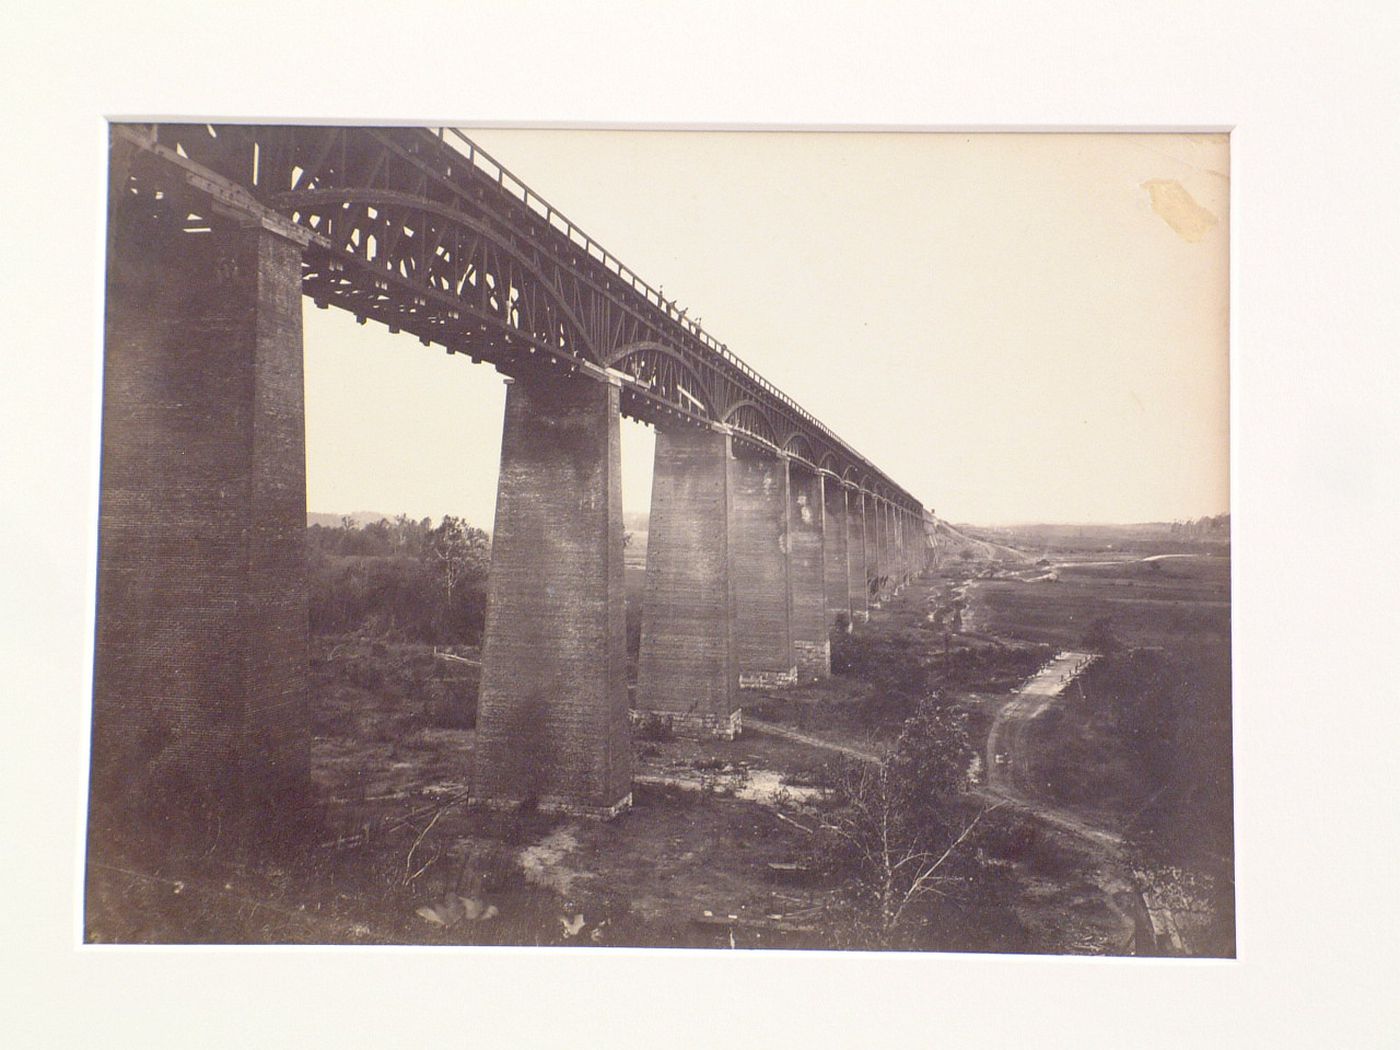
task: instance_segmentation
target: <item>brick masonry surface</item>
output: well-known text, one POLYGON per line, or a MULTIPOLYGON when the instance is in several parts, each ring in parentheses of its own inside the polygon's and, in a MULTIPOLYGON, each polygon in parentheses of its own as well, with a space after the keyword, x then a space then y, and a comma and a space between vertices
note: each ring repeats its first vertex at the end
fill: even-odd
POLYGON ((673 727, 709 732, 716 726, 729 727, 738 704, 738 666, 735 647, 735 594, 730 562, 730 436, 707 428, 680 427, 657 429, 636 699, 638 710, 671 714, 673 727))
POLYGON ((847 512, 847 538, 850 604, 853 622, 868 619, 869 587, 867 573, 867 536, 864 494, 858 491, 847 489, 845 493, 847 512))
POLYGON ((739 679, 741 689, 762 689, 785 688, 797 683, 797 670, 795 664, 792 668, 782 671, 741 671, 739 679))
POLYGON ((674 736, 697 738, 711 737, 730 740, 737 738, 742 732, 742 710, 737 708, 723 716, 693 713, 654 712, 634 710, 632 720, 634 726, 649 726, 669 730, 674 736))
POLYGON ((868 524, 873 526, 873 558, 868 566, 874 569, 872 596, 882 600, 889 595, 890 554, 888 538, 888 522, 887 509, 884 501, 877 499, 871 502, 868 524))
POLYGON ((851 608, 849 573, 848 530, 846 510, 846 493, 839 480, 832 477, 823 477, 823 490, 825 525, 824 542, 824 584, 828 624, 835 625, 841 619, 849 625, 851 608))
POLYGON ((211 232, 196 234, 161 227, 119 211, 114 217, 107 289, 97 615, 90 846, 99 855, 116 829, 104 826, 100 815, 121 796, 155 798, 174 794, 189 811, 203 810, 229 829, 225 842, 277 823, 279 800, 303 801, 309 782, 305 504, 300 249, 269 231, 216 222, 211 232))
POLYGON ((736 601, 735 628, 741 687, 790 684, 796 675, 790 623, 791 605, 788 572, 788 461, 767 455, 736 454, 730 461, 733 529, 731 539, 736 601))
POLYGON ((829 638, 825 584, 825 503, 823 495, 824 480, 822 476, 794 464, 789 467, 789 573, 791 597, 791 629, 796 667, 800 679, 813 681, 830 675, 829 638))
POLYGON ((631 760, 627 701, 618 396, 616 385, 575 377, 567 380, 528 379, 508 385, 485 632, 472 795, 483 802, 533 802, 542 808, 602 814, 613 812, 630 792, 631 760))

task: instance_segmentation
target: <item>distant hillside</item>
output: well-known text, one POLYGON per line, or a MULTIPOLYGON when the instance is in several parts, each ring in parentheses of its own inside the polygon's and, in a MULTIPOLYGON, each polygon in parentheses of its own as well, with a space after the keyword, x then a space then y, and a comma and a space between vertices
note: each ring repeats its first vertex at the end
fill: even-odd
POLYGON ((971 534, 968 526, 956 526, 935 517, 933 532, 933 545, 939 564, 952 559, 1004 563, 1027 564, 1034 560, 1033 555, 995 539, 984 539, 971 534))
POLYGON ((1113 524, 1039 523, 997 527, 959 526, 964 532, 997 543, 1003 543, 1029 549, 1047 548, 1104 550, 1148 544, 1176 548, 1191 548, 1203 545, 1224 546, 1230 542, 1230 515, 1223 515, 1186 521, 1113 524))

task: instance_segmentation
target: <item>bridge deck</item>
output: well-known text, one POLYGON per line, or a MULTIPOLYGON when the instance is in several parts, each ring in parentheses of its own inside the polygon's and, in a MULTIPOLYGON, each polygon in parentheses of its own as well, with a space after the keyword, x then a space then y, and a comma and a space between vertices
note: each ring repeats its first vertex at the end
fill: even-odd
POLYGON ((209 197, 253 203, 298 228, 305 240, 303 290, 321 306, 335 306, 492 365, 512 376, 534 371, 612 375, 624 382, 623 413, 661 425, 726 426, 739 441, 785 455, 922 517, 922 503, 655 290, 524 182, 456 129, 159 124, 115 127, 113 179, 187 226, 205 221, 209 197), (173 186, 149 157, 183 173, 183 186, 173 186))

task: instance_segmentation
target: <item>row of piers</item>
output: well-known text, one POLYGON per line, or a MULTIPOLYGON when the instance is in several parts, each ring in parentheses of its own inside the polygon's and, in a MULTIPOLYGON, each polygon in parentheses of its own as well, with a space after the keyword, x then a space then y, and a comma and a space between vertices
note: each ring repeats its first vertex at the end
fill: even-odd
MULTIPOLYGON (((270 214, 217 215, 198 232, 163 223, 153 211, 124 206, 113 210, 108 268, 90 837, 95 846, 115 829, 123 797, 157 790, 221 814, 231 828, 277 828, 309 795, 309 739, 300 232, 270 214)), ((926 563, 922 515, 795 457, 755 447, 722 424, 658 426, 635 706, 628 699, 620 450, 620 373, 588 368, 565 379, 528 374, 508 382, 472 784, 475 801, 607 817, 631 802, 631 717, 664 717, 677 732, 732 737, 741 729, 741 691, 817 680, 830 674, 830 630, 862 621, 926 563)))
POLYGON ((627 806, 630 787, 629 719, 660 719, 678 734, 731 738, 741 731, 743 690, 782 688, 830 676, 830 632, 863 620, 926 566, 922 516, 786 454, 754 447, 723 424, 657 426, 635 704, 627 701, 618 439, 620 379, 604 374, 564 381, 530 377, 509 381, 479 706, 474 796, 485 801, 525 802, 556 811, 606 816, 627 806))

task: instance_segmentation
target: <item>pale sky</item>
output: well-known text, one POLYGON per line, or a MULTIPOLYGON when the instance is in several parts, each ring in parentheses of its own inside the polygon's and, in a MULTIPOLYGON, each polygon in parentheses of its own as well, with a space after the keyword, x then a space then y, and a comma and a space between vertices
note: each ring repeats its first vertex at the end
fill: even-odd
MULTIPOLYGON (((492 131, 467 132, 498 160, 707 329, 943 518, 972 523, 1170 520, 1228 510, 1228 139, 1222 135, 492 131)), ((306 299, 308 505, 311 511, 458 514, 492 528, 504 395, 498 373, 336 310, 316 311, 306 299)), ((623 419, 624 510, 648 509, 653 439, 650 429, 623 419)))

